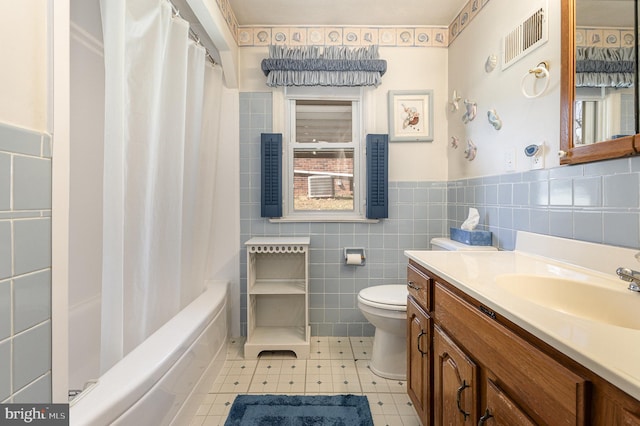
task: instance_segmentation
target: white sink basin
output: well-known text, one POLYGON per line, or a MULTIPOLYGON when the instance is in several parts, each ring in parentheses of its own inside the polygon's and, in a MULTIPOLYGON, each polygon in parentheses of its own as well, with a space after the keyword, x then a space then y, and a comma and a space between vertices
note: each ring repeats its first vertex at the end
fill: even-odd
POLYGON ((502 288, 513 295, 544 307, 575 316, 620 327, 640 330, 640 294, 629 291, 622 287, 607 288, 579 281, 548 276, 521 274, 504 274, 496 277, 496 283, 502 288))

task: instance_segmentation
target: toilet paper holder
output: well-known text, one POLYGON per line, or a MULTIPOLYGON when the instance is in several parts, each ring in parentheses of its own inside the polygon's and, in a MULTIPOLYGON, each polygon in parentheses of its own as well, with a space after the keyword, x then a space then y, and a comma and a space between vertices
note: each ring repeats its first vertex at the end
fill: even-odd
POLYGON ((359 266, 364 266, 366 261, 365 251, 364 248, 356 247, 345 247, 344 250, 344 260, 346 265, 359 266))

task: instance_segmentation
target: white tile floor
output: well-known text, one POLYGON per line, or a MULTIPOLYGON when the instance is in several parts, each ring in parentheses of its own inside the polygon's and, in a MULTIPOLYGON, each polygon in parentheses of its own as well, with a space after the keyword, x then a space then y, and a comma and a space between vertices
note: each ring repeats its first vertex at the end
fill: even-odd
POLYGON ((301 395, 324 394, 348 394, 367 395, 375 426, 420 425, 418 418, 406 392, 406 382, 380 378, 372 373, 368 367, 372 346, 372 337, 312 337, 310 358, 306 360, 298 360, 291 352, 263 352, 258 360, 244 360, 243 353, 244 338, 231 339, 225 365, 202 404, 197 414, 191 422, 191 426, 208 426, 223 425, 236 394, 280 394, 301 395))

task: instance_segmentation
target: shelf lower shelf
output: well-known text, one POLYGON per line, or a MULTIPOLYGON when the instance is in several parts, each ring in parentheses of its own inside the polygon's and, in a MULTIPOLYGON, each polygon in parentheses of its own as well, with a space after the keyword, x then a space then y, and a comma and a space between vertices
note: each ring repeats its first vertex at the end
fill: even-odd
POLYGON ((254 285, 250 287, 250 294, 306 294, 306 281, 298 279, 284 280, 286 279, 262 279, 260 280, 256 280, 254 285))
POLYGON ((299 359, 305 359, 309 357, 310 343, 310 326, 266 327, 256 327, 251 331, 250 336, 244 346, 245 358, 250 359, 255 359, 263 351, 293 351, 299 359))

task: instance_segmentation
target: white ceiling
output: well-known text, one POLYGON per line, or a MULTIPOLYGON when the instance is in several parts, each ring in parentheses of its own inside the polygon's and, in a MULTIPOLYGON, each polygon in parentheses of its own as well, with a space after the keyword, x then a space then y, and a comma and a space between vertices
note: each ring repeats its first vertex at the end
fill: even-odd
POLYGON ((287 25, 317 25, 356 26, 409 25, 416 26, 421 25, 448 26, 464 6, 468 0, 230 0, 231 6, 240 25, 261 25, 268 26, 287 25))

